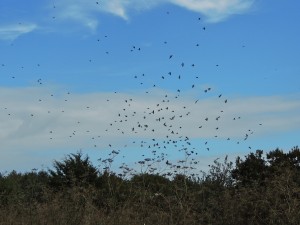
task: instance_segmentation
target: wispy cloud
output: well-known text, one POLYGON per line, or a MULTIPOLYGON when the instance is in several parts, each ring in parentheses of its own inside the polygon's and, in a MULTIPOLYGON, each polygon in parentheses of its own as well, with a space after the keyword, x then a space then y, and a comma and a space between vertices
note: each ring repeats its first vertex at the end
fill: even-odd
MULTIPOLYGON (((108 13, 126 20, 130 19, 130 14, 134 11, 142 11, 149 10, 159 5, 166 4, 170 4, 185 8, 185 9, 197 12, 204 16, 208 22, 220 22, 234 14, 244 13, 246 11, 253 5, 254 0, 129 0, 125 1, 121 0, 100 1, 96 4, 97 1, 88 2, 84 0, 63 0, 55 2, 55 8, 53 8, 53 3, 49 4, 48 8, 51 15, 55 17, 56 20, 63 21, 72 21, 81 24, 89 29, 93 32, 95 32, 99 25, 99 14, 104 13, 108 13)), ((22 23, 16 24, 0 25, 0 40, 13 40, 24 34, 29 33, 37 29, 38 25, 35 23, 22 23)), ((46 27, 50 24, 43 24, 42 27, 46 27)), ((52 16, 50 21, 53 22, 52 16)))
POLYGON ((206 16, 208 21, 211 22, 219 22, 223 20, 232 15, 237 14, 243 13, 247 10, 250 9, 253 4, 254 0, 170 0, 172 3, 183 7, 193 11, 198 12, 206 16))
POLYGON ((8 40, 10 41, 15 39, 22 35, 29 33, 37 29, 39 27, 35 24, 31 23, 26 24, 20 23, 21 24, 16 24, 4 25, 0 26, 0 39, 3 40, 8 40))
POLYGON ((40 165, 38 160, 43 160, 39 155, 48 154, 59 149, 65 153, 82 149, 92 149, 97 150, 131 148, 131 149, 140 148, 141 141, 162 140, 178 140, 186 136, 197 143, 205 141, 229 144, 228 137, 235 146, 237 141, 243 141, 246 136, 251 140, 275 133, 284 133, 300 128, 300 103, 297 98, 289 96, 284 97, 276 96, 268 96, 237 98, 231 97, 226 104, 223 97, 213 97, 199 100, 195 103, 194 97, 189 94, 182 93, 180 98, 176 98, 176 93, 155 89, 149 90, 149 94, 136 93, 107 93, 77 94, 42 88, 0 88, 0 95, 1 108, 0 113, 0 132, 1 146, 0 157, 6 168, 10 168, 5 162, 18 162, 12 159, 17 156, 23 160, 27 157, 28 163, 20 163, 24 165, 40 165), (30 159, 29 155, 34 153, 34 157, 30 159))
MULTIPOLYGON (((162 97, 159 92, 150 96, 138 94, 119 93, 74 94, 57 97, 51 95, 48 90, 28 88, 30 89, 1 89, 0 99, 3 107, 0 113, 0 135, 4 149, 16 148, 18 146, 29 149, 68 146, 91 146, 96 145, 100 148, 106 147, 111 140, 118 141, 136 138, 140 139, 147 138, 159 138, 169 136, 175 139, 181 136, 187 136, 193 138, 213 138, 216 134, 221 140, 229 137, 243 139, 246 133, 253 135, 262 135, 277 132, 287 131, 300 127, 300 103, 296 100, 273 96, 268 97, 234 98, 227 103, 217 98, 199 100, 196 104, 194 99, 186 97, 158 104, 162 97)), ((169 99, 174 98, 174 94, 168 93, 169 99)))
POLYGON ((125 1, 121 0, 99 1, 97 5, 97 1, 93 2, 88 2, 84 0, 63 0, 56 3, 57 19, 66 20, 71 20, 82 23, 85 26, 89 28, 94 31, 97 28, 98 24, 97 14, 102 13, 108 13, 122 18, 126 20, 129 19, 129 12, 133 10, 140 11, 152 8, 156 5, 165 2, 160 0, 147 0, 149 1, 141 0, 133 0, 125 1))
POLYGON ((172 4, 201 14, 205 16, 208 22, 219 22, 234 14, 243 13, 252 7, 254 0, 146 0, 131 0, 125 1, 121 0, 99 1, 97 5, 96 2, 88 2, 81 0, 69 1, 71 0, 62 0, 57 3, 58 18, 66 20, 73 20, 81 23, 90 29, 94 30, 98 27, 97 13, 109 13, 122 18, 126 20, 129 19, 131 11, 140 11, 152 9, 154 7, 163 4, 172 4))
POLYGON ((93 7, 89 4, 83 1, 66 1, 68 0, 59 2, 57 7, 58 9, 57 15, 57 19, 62 20, 72 20, 81 23, 93 31, 97 28, 98 24, 98 22, 95 16, 93 15, 94 11, 93 7))

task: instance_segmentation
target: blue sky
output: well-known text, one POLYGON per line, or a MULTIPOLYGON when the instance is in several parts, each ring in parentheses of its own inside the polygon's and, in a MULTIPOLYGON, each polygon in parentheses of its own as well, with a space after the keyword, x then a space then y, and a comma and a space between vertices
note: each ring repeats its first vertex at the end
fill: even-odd
POLYGON ((13 170, 25 171, 35 168, 50 167, 54 159, 61 159, 64 155, 81 150, 95 160, 108 157, 114 149, 119 152, 112 167, 117 168, 122 162, 137 168, 135 162, 154 155, 152 151, 168 153, 168 160, 175 162, 184 157, 182 149, 195 152, 193 156, 203 168, 217 157, 224 157, 227 153, 233 161, 237 155, 244 155, 257 149, 269 151, 278 147, 287 150, 299 144, 300 129, 300 46, 298 42, 300 35, 300 16, 297 10, 300 6, 297 1, 219 0, 131 0, 127 1, 115 0, 90 1, 82 0, 39 1, 35 0, 25 1, 1 0, 0 6, 0 135, 2 146, 0 150, 0 171, 13 170))

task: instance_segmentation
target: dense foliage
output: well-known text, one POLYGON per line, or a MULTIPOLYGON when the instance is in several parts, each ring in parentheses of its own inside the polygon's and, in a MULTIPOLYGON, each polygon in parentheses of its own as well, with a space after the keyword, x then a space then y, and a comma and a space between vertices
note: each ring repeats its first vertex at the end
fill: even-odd
POLYGON ((297 146, 286 153, 278 149, 264 154, 261 149, 242 158, 238 157, 235 163, 229 162, 226 157, 223 163, 215 160, 208 173, 202 173, 202 177, 191 176, 187 174, 176 174, 171 178, 163 175, 147 173, 135 174, 128 179, 109 171, 100 172, 90 161, 88 156, 84 157, 81 153, 71 154, 61 161, 55 161, 52 170, 44 171, 33 171, 25 173, 19 173, 15 171, 5 174, 0 174, 0 224, 133 224, 189 224, 220 224, 224 225, 257 224, 300 224, 300 151, 297 146))

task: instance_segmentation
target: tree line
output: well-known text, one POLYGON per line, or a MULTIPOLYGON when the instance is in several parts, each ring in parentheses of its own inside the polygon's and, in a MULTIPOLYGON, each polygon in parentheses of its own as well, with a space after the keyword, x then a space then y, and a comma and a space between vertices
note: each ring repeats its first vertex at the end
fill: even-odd
POLYGON ((52 169, 19 173, 15 171, 0 175, 0 224, 102 224, 108 225, 117 224, 163 224, 220 224, 224 225, 257 224, 300 224, 300 151, 298 147, 294 147, 288 152, 278 149, 265 153, 261 149, 242 157, 237 157, 235 162, 230 162, 226 157, 222 162, 215 160, 207 173, 202 172, 202 176, 193 176, 177 173, 172 178, 156 173, 138 173, 126 178, 107 170, 100 172, 97 167, 92 164, 89 157, 80 153, 70 154, 60 161, 54 161, 52 169))

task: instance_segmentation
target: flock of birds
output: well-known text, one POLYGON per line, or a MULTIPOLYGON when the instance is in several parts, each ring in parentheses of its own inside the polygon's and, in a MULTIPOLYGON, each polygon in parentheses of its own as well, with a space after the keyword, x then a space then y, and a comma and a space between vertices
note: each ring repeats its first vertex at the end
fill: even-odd
MULTIPOLYGON (((54 139, 76 138, 80 132, 93 142, 92 148, 100 148, 98 143, 105 137, 105 132, 121 137, 127 137, 127 142, 121 145, 112 142, 101 148, 110 150, 107 156, 99 159, 103 166, 103 170, 110 170, 117 156, 126 158, 126 151, 130 151, 130 148, 139 148, 142 153, 140 158, 133 167, 124 162, 119 166, 120 171, 119 175, 124 177, 136 173, 139 167, 143 172, 158 173, 167 176, 171 176, 179 172, 189 173, 191 176, 198 175, 198 166, 202 161, 199 152, 204 150, 208 151, 212 150, 211 141, 219 138, 223 141, 231 141, 237 143, 246 142, 254 132, 253 128, 244 128, 243 138, 238 139, 224 136, 224 132, 220 135, 221 130, 226 131, 221 122, 231 102, 223 93, 215 93, 213 87, 203 86, 199 75, 185 74, 185 67, 196 68, 196 63, 190 63, 182 62, 177 65, 174 59, 178 55, 166 53, 165 58, 165 64, 171 64, 171 70, 158 75, 148 74, 144 70, 135 75, 130 74, 127 82, 135 82, 136 87, 145 91, 139 96, 127 94, 126 96, 118 92, 118 86, 112 95, 117 96, 110 99, 108 98, 101 103, 108 107, 117 98, 119 108, 115 108, 114 119, 107 121, 102 133, 95 133, 91 130, 80 130, 80 126, 84 127, 84 121, 74 120, 74 129, 62 137, 55 136, 56 130, 47 129, 49 142, 56 140, 54 139), (201 105, 206 98, 213 98, 220 110, 215 114, 197 118, 197 114, 202 115, 198 110, 206 111, 201 105), (211 137, 201 138, 202 145, 193 143, 197 134, 189 136, 189 130, 204 132, 208 124, 215 124, 211 137), (185 96, 185 91, 192 91, 197 92, 196 98, 191 100, 185 96), (176 152, 180 152, 184 159, 173 160, 171 156, 176 152), (174 90, 164 91, 164 83, 173 84, 174 90), (192 125, 190 122, 192 117, 192 125)), ((36 105, 43 103, 44 111, 49 115, 69 114, 66 108, 59 109, 47 108, 47 100, 52 98, 58 100, 54 93, 46 98, 33 96, 36 105)), ((81 108, 83 114, 89 111, 101 113, 98 108, 88 103, 81 108)), ((13 120, 16 113, 6 106, 2 106, 2 110, 7 116, 7 120, 13 120)), ((66 104, 71 101, 72 95, 71 91, 66 91, 60 101, 66 104)), ((129 54, 143 51, 142 47, 133 44, 128 50, 129 54)), ((35 83, 40 87, 44 86, 46 81, 38 76, 35 83)), ((244 119, 240 114, 230 119, 232 123, 244 119)), ((30 112, 28 117, 33 119, 39 116, 34 112, 30 112)), ((6 63, 1 63, 0 71, 6 67, 6 63)), ((203 32, 207 32, 206 26, 199 27, 203 32)), ((18 80, 18 76, 10 76, 11 80, 18 80)), ((168 41, 163 40, 161 45, 168 45, 168 41)), ((94 59, 89 58, 89 63, 94 63, 94 59)), ((42 67, 41 63, 36 63, 36 67, 42 67)), ((109 50, 103 53, 111 56, 109 50)), ((215 64, 216 69, 220 68, 219 64, 215 64)), ((102 42, 99 37, 96 42, 102 42)), ((200 47, 197 42, 195 48, 200 47)), ((103 38, 109 38, 108 34, 103 38)), ((262 122, 256 125, 262 126, 262 122)), ((97 6, 101 3, 97 1, 97 6)), ((201 17, 196 19, 201 21, 201 17)))

